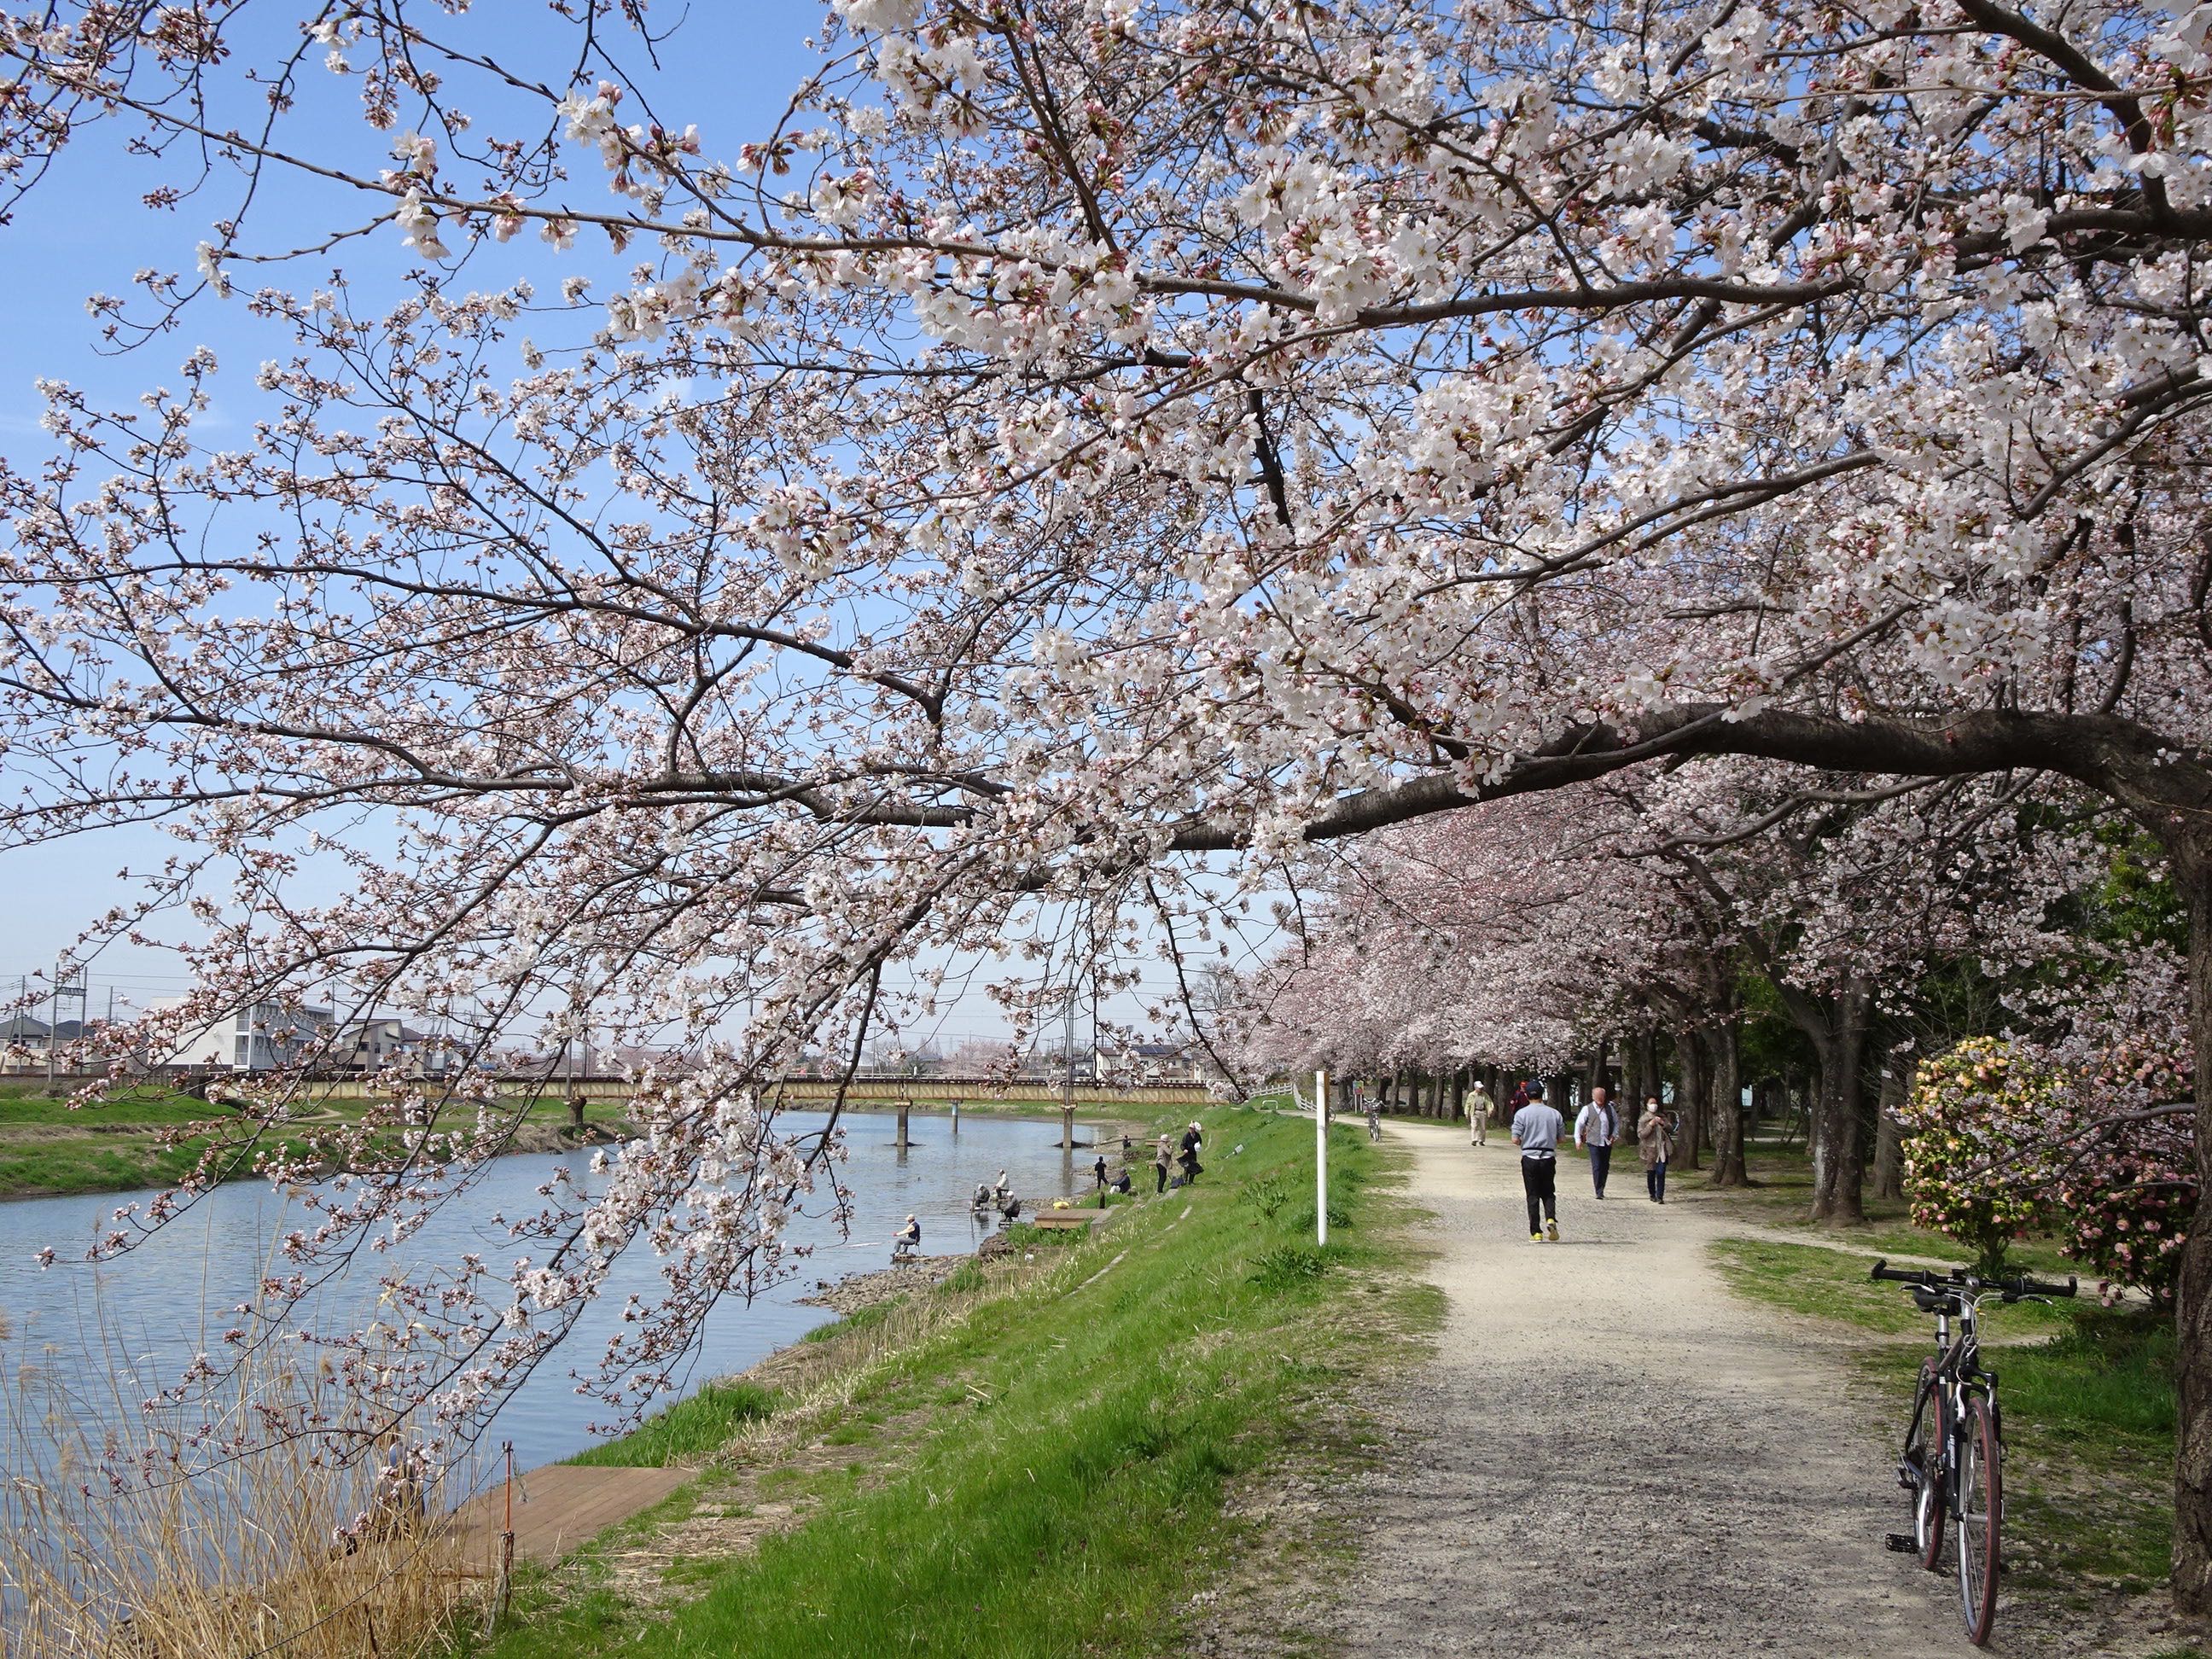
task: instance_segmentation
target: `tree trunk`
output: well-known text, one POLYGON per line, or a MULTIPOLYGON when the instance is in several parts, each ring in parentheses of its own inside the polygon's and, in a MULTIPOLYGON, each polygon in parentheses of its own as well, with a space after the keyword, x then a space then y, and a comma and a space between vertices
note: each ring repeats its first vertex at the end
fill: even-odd
POLYGON ((1737 1021, 1732 1018, 1706 1036, 1711 1059, 1711 1117, 1714 1127, 1715 1162, 1708 1184, 1717 1188, 1739 1188, 1748 1184, 1744 1153, 1740 1074, 1740 1029, 1737 1021))
POLYGON ((1463 1066, 1455 1070, 1451 1076, 1452 1093, 1450 1115, 1455 1121, 1465 1120, 1466 1115, 1466 1102, 1469 1080, 1468 1070, 1463 1066))
POLYGON ((2177 1306, 2179 1409, 2172 1584, 2176 1607, 2190 1615, 2212 1614, 2212 875, 2201 859, 2175 859, 2175 876, 2188 884, 2191 902, 2190 1012, 2194 1061, 2195 1154, 2200 1195, 2184 1246, 2177 1306))
POLYGON ((1698 1032, 1686 1030, 1677 1033, 1675 1043, 1680 1079, 1674 1102, 1679 1118, 1674 1150, 1674 1164, 1683 1170, 1701 1168, 1702 1121, 1709 1091, 1705 1052, 1698 1032))
POLYGON ((1873 1194, 1877 1200, 1899 1200, 1903 1197, 1901 1135, 1893 1114, 1904 1104, 1908 1091, 1905 1064, 1901 1055, 1893 1053, 1881 1078, 1875 1143, 1873 1194))
POLYGON ((1865 1156, 1863 1127, 1863 1074, 1871 988, 1864 979, 1852 978, 1835 996, 1816 997, 1785 990, 1784 999, 1813 1043, 1820 1060, 1819 1090, 1809 1116, 1814 1181, 1812 1218, 1839 1226, 1863 1223, 1863 1195, 1865 1156))

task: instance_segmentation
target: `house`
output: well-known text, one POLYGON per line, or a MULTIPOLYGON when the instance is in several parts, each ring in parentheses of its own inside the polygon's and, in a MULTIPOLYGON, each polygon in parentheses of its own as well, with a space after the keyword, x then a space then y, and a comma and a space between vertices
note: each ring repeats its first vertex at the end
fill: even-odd
POLYGON ((1202 1083, 1206 1079, 1204 1051, 1194 1042, 1178 1043, 1137 1043, 1120 1052, 1100 1050, 1092 1056, 1093 1074, 1097 1081, 1185 1085, 1202 1083))
POLYGON ((88 1029, 84 1022, 76 1019, 63 1019, 50 1028, 47 1022, 27 1013, 19 1012, 0 1022, 0 1071, 21 1072, 44 1068, 49 1042, 62 1048, 79 1040, 88 1029))
POLYGON ((331 1052, 329 1064, 335 1069, 360 1072, 379 1072, 389 1069, 437 1073, 449 1057, 443 1044, 433 1044, 432 1039, 395 1017, 376 1017, 349 1022, 339 1032, 331 1052))

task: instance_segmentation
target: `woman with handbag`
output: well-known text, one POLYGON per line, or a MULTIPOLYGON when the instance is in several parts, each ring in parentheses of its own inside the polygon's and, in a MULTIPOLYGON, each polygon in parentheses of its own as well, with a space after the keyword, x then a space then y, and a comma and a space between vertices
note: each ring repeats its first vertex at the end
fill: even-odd
POLYGON ((1658 1097, 1648 1096, 1637 1128, 1638 1149, 1646 1173, 1648 1194, 1653 1202, 1664 1204, 1666 1166, 1672 1153, 1673 1136, 1668 1123, 1662 1114, 1658 1097))

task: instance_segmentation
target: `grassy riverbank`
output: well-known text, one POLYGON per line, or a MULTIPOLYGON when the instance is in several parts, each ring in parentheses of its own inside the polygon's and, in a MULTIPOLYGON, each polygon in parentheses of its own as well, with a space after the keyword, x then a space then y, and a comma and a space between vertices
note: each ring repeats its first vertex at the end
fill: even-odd
MULTIPOLYGON (((20 1087, 0 1090, 0 1200, 129 1190, 171 1184, 192 1170, 210 1141, 186 1131, 232 1116, 224 1107, 161 1088, 137 1090, 99 1105, 82 1108, 20 1087)), ((356 1121, 363 1103, 338 1099, 304 1113, 297 1120, 303 1133, 356 1121)), ((548 1096, 532 1103, 525 1122, 526 1129, 550 1134, 568 1121, 565 1103, 548 1096)), ((623 1121, 626 1102, 594 1100, 586 1109, 587 1122, 610 1127, 623 1121)), ((252 1175, 251 1159, 240 1161, 233 1178, 252 1175)), ((550 1144, 519 1150, 550 1150, 550 1144)))
MULTIPOLYGON (((172 1184, 193 1170, 210 1140, 184 1132, 228 1116, 223 1107, 161 1088, 136 1091, 106 1103, 82 1109, 36 1092, 31 1085, 0 1086, 0 1200, 122 1191, 172 1184)), ((1117 1108, 1112 1102, 1079 1105, 1077 1125, 1084 1140, 1102 1142, 1157 1109, 1153 1102, 1137 1101, 1117 1108)), ((556 1133, 569 1121, 566 1101, 550 1093, 533 1100, 524 1120, 525 1152, 556 1150, 556 1133)), ((1057 1102, 1014 1097, 963 1103, 962 1115, 1060 1121, 1057 1102)), ((358 1119, 363 1103, 338 1097, 321 1103, 299 1118, 302 1130, 340 1126, 358 1119)), ((627 1121, 628 1100, 599 1096, 587 1101, 586 1121, 599 1128, 616 1129, 627 1121)), ((871 1099, 847 1108, 847 1116, 890 1116, 896 1109, 871 1099)), ((913 1115, 918 1122, 945 1115, 941 1103, 915 1101, 913 1115)), ((815 1103, 801 1101, 790 1109, 801 1113, 822 1109, 815 1103)), ((249 1159, 235 1171, 238 1178, 252 1174, 249 1159)))
POLYGON ((1407 1280, 1392 1202, 1373 1181, 1382 1155, 1346 1125, 1334 1135, 1330 1246, 1315 1247, 1310 1124, 1249 1109, 1209 1112, 1207 1172, 1196 1187, 1124 1207, 1095 1236, 1016 1231, 1010 1257, 963 1265, 934 1291, 840 1324, 759 1370, 773 1396, 737 1391, 660 1420, 593 1458, 696 1462, 700 1478, 661 1510, 586 1551, 524 1595, 513 1628, 454 1651, 504 1659, 593 1654, 799 1656, 1146 1654, 1178 1647, 1214 1592, 1277 1550, 1255 1548, 1273 1505, 1231 1503, 1294 1465, 1304 1479, 1328 1480, 1361 1455, 1346 1401, 1437 1318, 1435 1293, 1407 1280))

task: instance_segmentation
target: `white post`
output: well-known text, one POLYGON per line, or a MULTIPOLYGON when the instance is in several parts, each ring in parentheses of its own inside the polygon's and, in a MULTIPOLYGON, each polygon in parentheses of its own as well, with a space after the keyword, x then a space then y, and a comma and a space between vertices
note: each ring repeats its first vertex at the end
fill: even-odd
POLYGON ((1325 1248, 1328 1241, 1328 1109, 1326 1072, 1318 1068, 1316 1073, 1316 1186, 1317 1244, 1325 1248))

